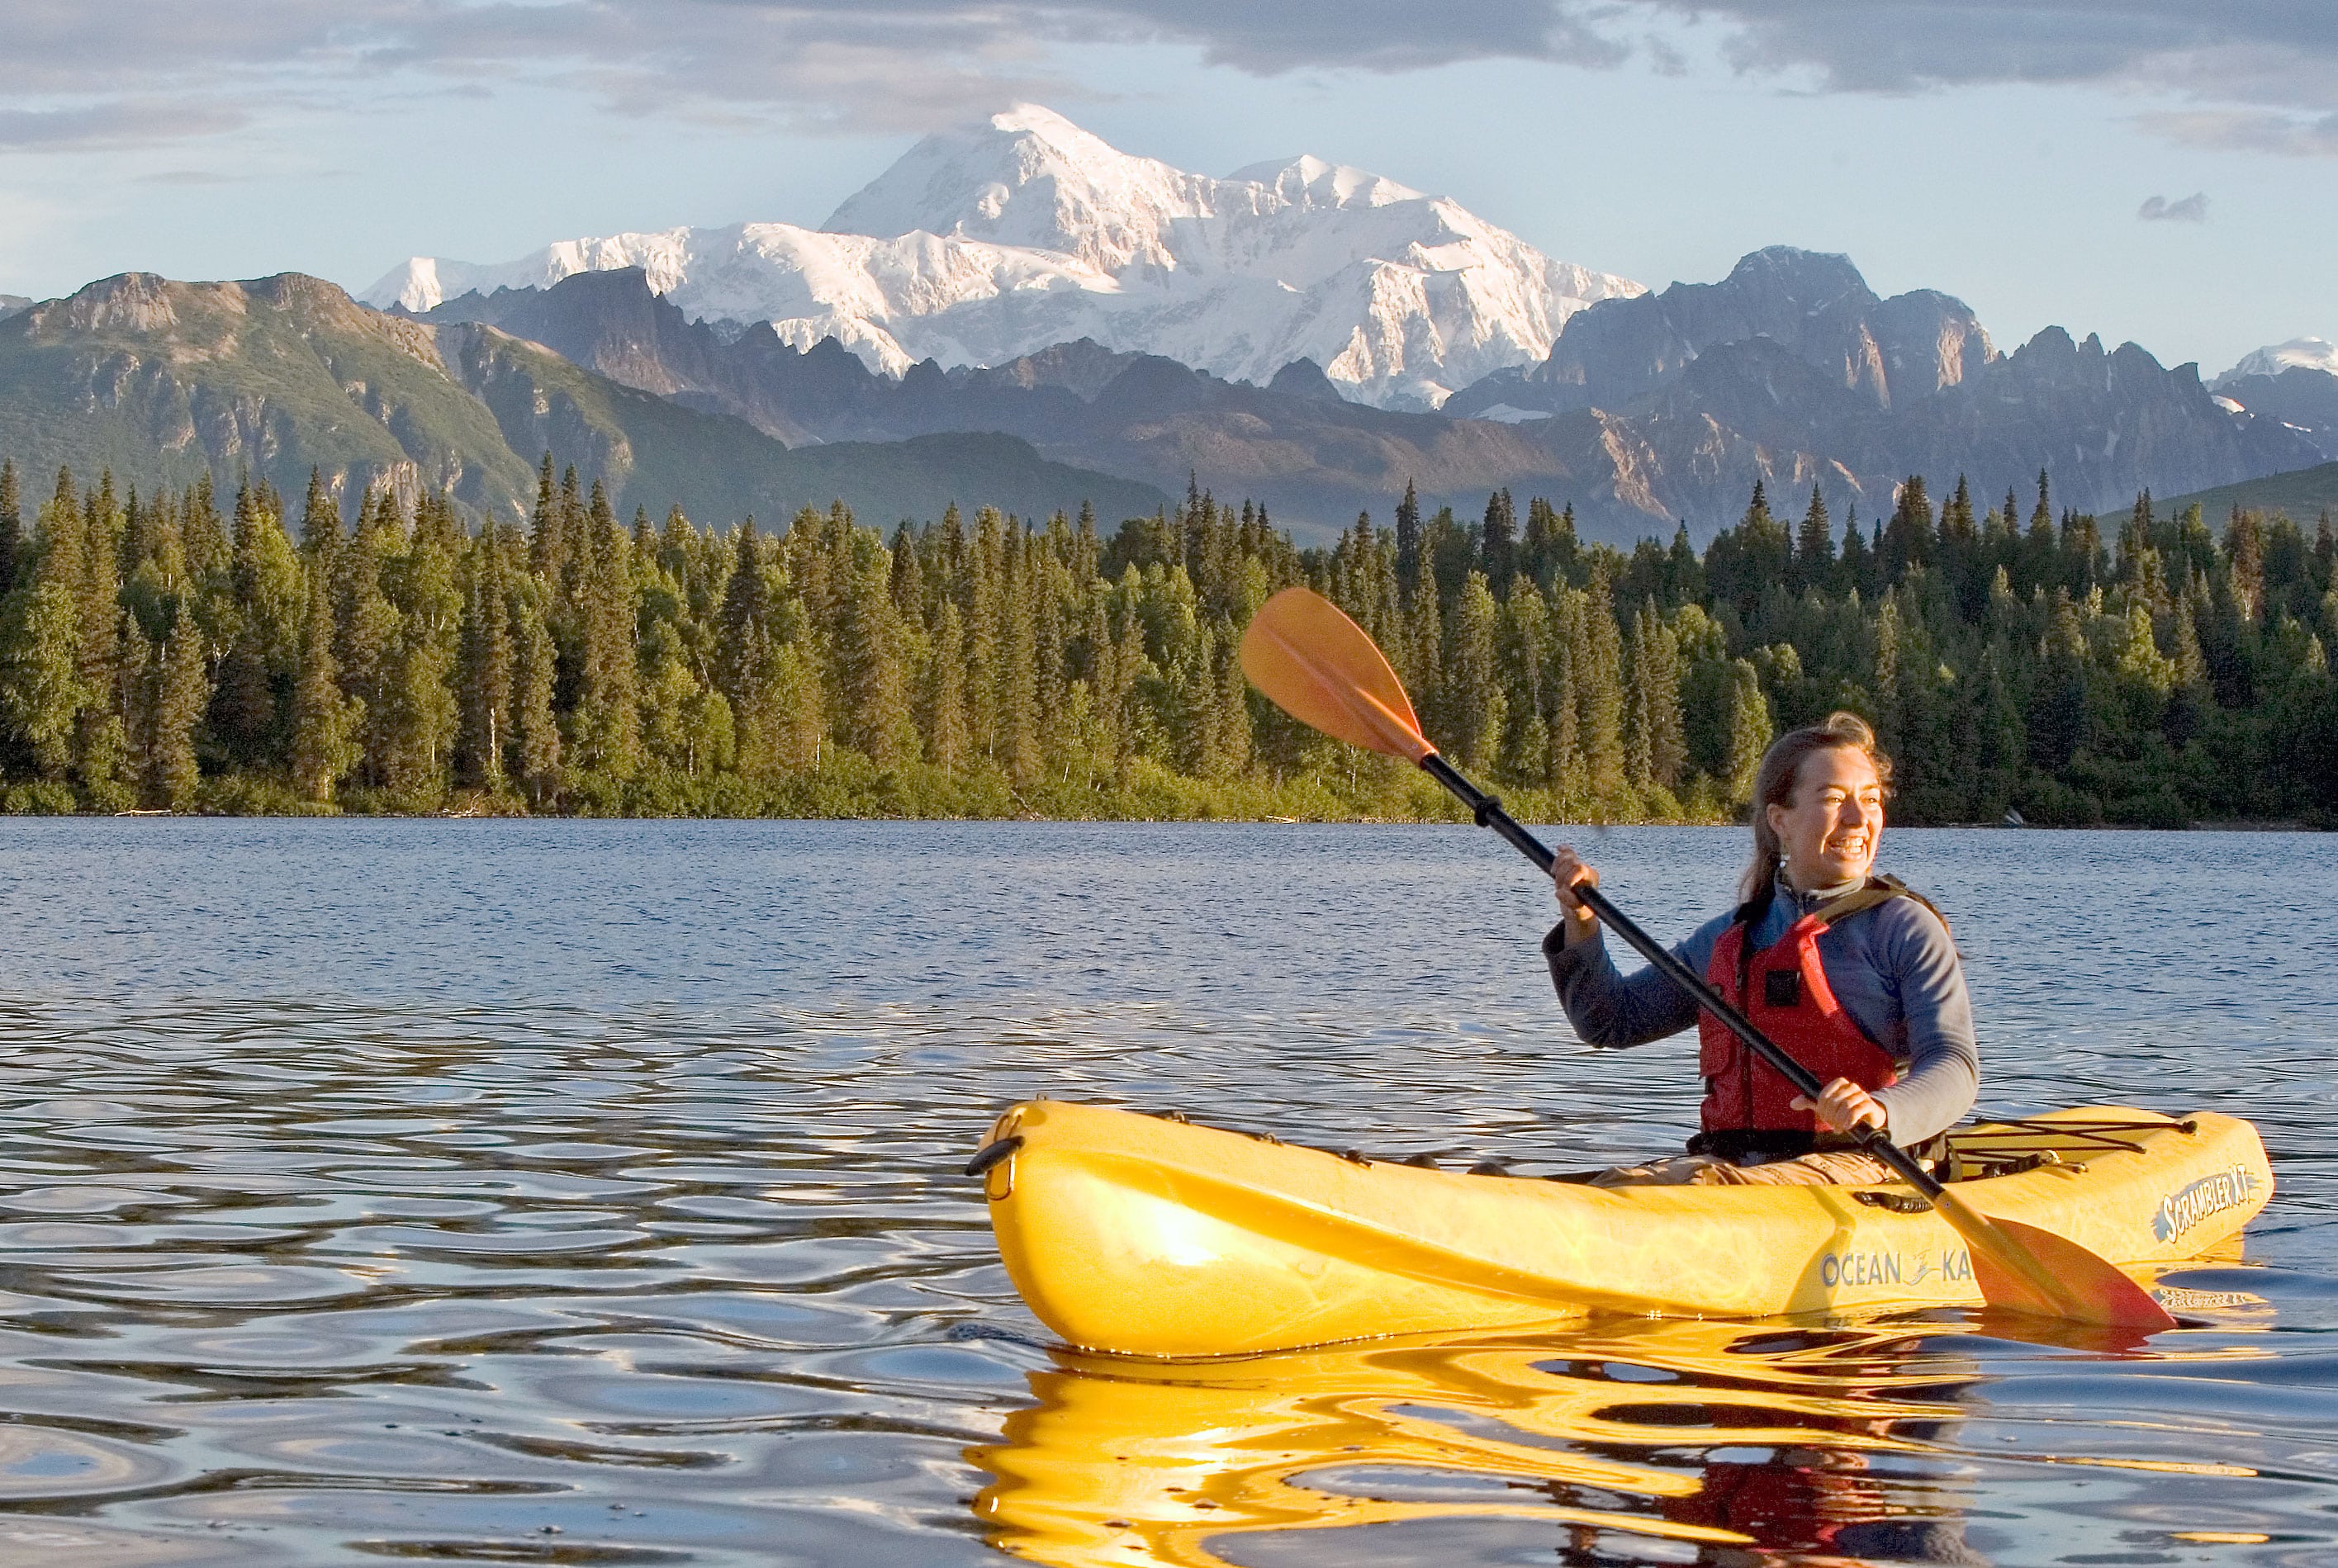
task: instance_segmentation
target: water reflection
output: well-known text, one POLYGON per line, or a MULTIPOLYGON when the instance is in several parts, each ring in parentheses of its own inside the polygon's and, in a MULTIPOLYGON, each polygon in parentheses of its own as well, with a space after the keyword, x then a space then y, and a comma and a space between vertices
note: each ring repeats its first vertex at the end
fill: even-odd
MULTIPOLYGON (((1936 1312, 1891 1322, 1825 1327, 1627 1321, 1556 1335, 1356 1347, 1204 1362, 1161 1362, 1060 1352, 1028 1377, 1034 1405, 1007 1417, 1002 1443, 968 1451, 990 1479, 973 1506, 994 1546, 1051 1568, 1451 1561, 1450 1542, 1474 1542, 1472 1560, 1534 1558, 1590 1567, 1669 1562, 1722 1568, 1847 1562, 1964 1565, 2031 1561, 2176 1562, 2175 1556, 2041 1557, 2037 1532, 2024 1528, 2006 1557, 1968 1528, 1974 1515, 2005 1521, 2009 1472, 2066 1468, 2130 1478, 2133 1495, 2175 1503, 2171 1479, 2204 1488, 2258 1478, 2255 1466, 2186 1455, 2186 1423, 2113 1422, 2160 1438, 2126 1455, 2074 1420, 2014 1457, 1976 1452, 1981 1442, 2024 1443, 2004 1431, 1991 1391, 2011 1358, 2043 1354, 2117 1376, 2135 1359, 2196 1375, 2207 1364, 2262 1360, 2263 1353, 2223 1341, 2166 1355, 1976 1335, 1960 1319, 2003 1333, 2014 1324, 1936 1312)), ((2150 1532, 2161 1544, 2266 1544, 2271 1533, 2199 1528, 2150 1532)), ((2253 1310, 2247 1292, 2191 1292, 2253 1310)))
MULTIPOLYGON (((1155 1563, 1190 1568, 1260 1559, 1235 1547, 1243 1537, 1474 1518, 1531 1522, 1563 1561, 1594 1563, 1675 1543, 1667 1559, 1738 1568, 1778 1551, 1832 1551, 1945 1563, 1985 1561, 1964 1546, 1955 1464, 1930 1464, 1978 1370, 1970 1359, 1926 1354, 1920 1332, 1903 1328, 1783 1331, 1718 1323, 1639 1323, 1543 1337, 1328 1349, 1213 1363, 1154 1363, 1065 1353, 1030 1378, 1036 1406, 1008 1417, 1003 1444, 970 1455, 995 1478, 976 1504, 995 1544, 1026 1559, 1066 1568, 1155 1563)), ((1343 1554, 1323 1542, 1314 1561, 1343 1554)))

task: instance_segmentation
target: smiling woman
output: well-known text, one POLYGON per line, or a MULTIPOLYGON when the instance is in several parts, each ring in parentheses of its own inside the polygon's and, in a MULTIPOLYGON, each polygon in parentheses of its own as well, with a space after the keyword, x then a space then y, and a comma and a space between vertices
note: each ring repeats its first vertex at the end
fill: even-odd
POLYGON ((1699 1025, 1699 1070, 1706 1083, 1699 1132, 1686 1155, 1605 1172, 1602 1184, 1755 1184, 1866 1182, 1887 1179, 1884 1164, 1845 1139, 1861 1126, 1880 1128, 1904 1148, 1939 1136, 1971 1107, 1978 1086, 1978 1056, 1961 969, 1945 922, 1924 898, 1893 878, 1871 875, 1882 836, 1890 763, 1864 720, 1842 712, 1778 739, 1756 771, 1753 854, 1734 912, 1709 922, 1674 952, 1826 1085, 1815 1102, 1796 1093, 1661 973, 1650 969, 1624 979, 1606 956, 1596 918, 1572 889, 1597 883, 1597 873, 1562 845, 1551 869, 1567 916, 1544 943, 1554 983, 1577 1034, 1594 1046, 1632 1046, 1699 1025))

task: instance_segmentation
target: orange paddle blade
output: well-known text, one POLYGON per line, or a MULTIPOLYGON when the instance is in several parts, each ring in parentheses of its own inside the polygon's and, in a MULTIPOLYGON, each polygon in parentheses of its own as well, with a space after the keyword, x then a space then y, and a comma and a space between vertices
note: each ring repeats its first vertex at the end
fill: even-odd
POLYGON ((2048 1230, 2010 1220, 1982 1215, 1952 1191, 1943 1191, 1934 1200, 1938 1210, 1967 1241, 1977 1283, 1989 1306, 2151 1334, 2179 1326, 2149 1293, 2108 1261, 2075 1242, 2048 1230))
POLYGON ((1417 764, 1436 750, 1426 740, 1401 682, 1371 639, 1335 605, 1304 587, 1290 587, 1274 595, 1254 614, 1241 645, 1241 663, 1249 681, 1292 718, 1336 739, 1417 764))

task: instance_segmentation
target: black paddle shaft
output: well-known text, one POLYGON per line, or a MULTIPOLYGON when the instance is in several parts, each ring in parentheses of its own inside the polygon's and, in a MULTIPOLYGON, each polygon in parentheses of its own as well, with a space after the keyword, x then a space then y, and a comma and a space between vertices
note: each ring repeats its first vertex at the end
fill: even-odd
MULTIPOLYGON (((1578 882, 1569 891, 1655 967, 1709 1012, 1807 1099, 1816 1102, 1824 1087, 1811 1072, 1786 1053, 1683 962, 1626 916, 1594 886, 1578 882)), ((1498 833, 1548 875, 1556 859, 1551 850, 1506 812, 1498 799, 1480 790, 1439 755, 1431 751, 1419 765, 1470 809, 1475 822, 1498 833)), ((1914 1159, 1880 1130, 1862 1124, 1850 1134, 1862 1149, 1880 1159, 1928 1197, 1939 1197, 1944 1190, 1914 1159)))

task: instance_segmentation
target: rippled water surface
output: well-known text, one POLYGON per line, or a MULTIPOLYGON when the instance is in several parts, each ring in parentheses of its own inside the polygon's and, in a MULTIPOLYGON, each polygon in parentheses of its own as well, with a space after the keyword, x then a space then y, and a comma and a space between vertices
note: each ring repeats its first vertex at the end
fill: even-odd
MULTIPOLYGON (((2130 1353, 2032 1342, 1954 1312, 1879 1323, 1594 1324, 1563 1335, 1370 1347, 1179 1367, 1077 1356, 1054 1346, 1007 1283, 964 1161, 998 1109, 1036 1093, 1163 1109, 1317 1143, 1580 1168, 1677 1143, 1695 1114, 1687 1043, 1592 1057, 1557 1016, 1535 948, 1550 900, 1500 844, 1470 829, 1149 826, 105 821, 0 823, 0 1020, 9 1048, 0 1146, 0 1563, 989 1563, 1004 1552, 1054 1563, 2338 1563, 2338 1142, 2330 1059, 2338 1036, 2337 838, 2289 836, 1898 832, 1885 858, 1951 914, 1981 1015, 1991 1112, 2097 1101, 2243 1113, 2263 1127, 2280 1187, 2242 1259, 2185 1272, 2189 1327, 2130 1353)), ((1721 904, 1740 848, 1735 833, 1626 828, 1581 836, 1620 903, 1675 936, 1721 904)))

